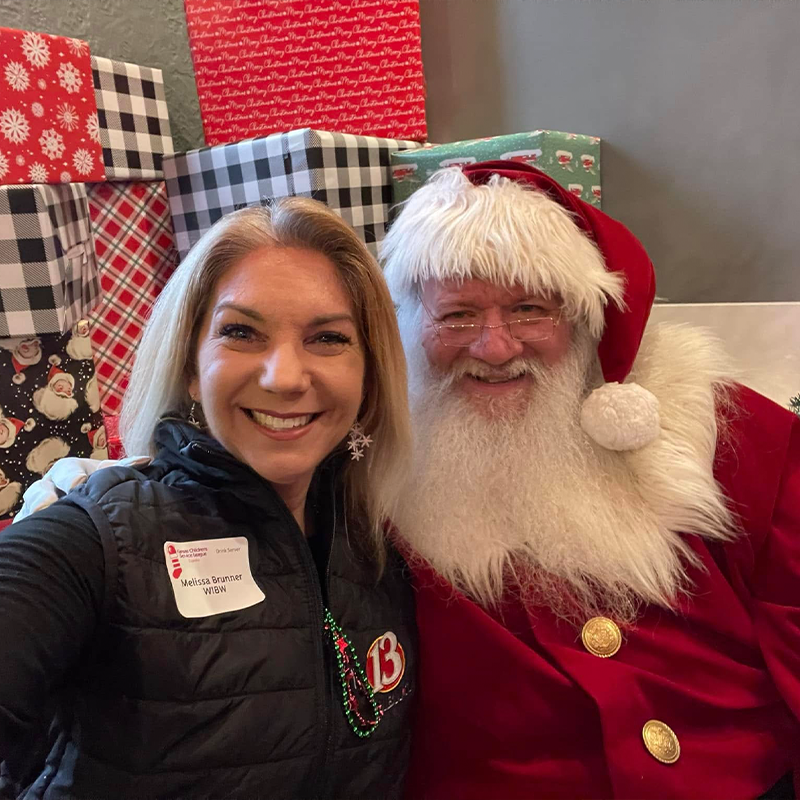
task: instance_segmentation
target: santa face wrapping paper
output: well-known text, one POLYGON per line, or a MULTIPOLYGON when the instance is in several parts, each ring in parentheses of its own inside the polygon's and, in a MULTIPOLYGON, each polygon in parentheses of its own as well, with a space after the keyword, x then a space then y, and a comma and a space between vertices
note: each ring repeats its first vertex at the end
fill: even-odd
POLYGON ((162 73, 161 69, 155 69, 124 62, 92 56, 91 61, 98 113, 100 141, 102 148, 106 179, 112 181, 155 180, 163 177, 162 160, 164 155, 173 153, 173 146, 162 73))
POLYGON ((374 255, 386 232, 392 195, 390 157, 395 151, 421 147, 417 142, 333 133, 308 128, 232 144, 196 150, 164 158, 164 170, 177 247, 181 258, 212 224, 224 215, 239 208, 266 203, 270 199, 291 196, 313 197, 326 204, 352 226, 374 255))
POLYGON ((393 199, 395 204, 404 201, 436 171, 442 168, 500 159, 528 164, 543 171, 580 199, 600 207, 602 198, 600 172, 600 137, 546 130, 536 131, 483 138, 425 147, 412 153, 392 153, 392 165, 393 199))
POLYGON ((104 180, 104 170, 89 50, 85 41, 64 37, 0 27, 0 184, 61 183, 104 180))
POLYGON ((66 335, 0 339, 0 500, 0 520, 11 518, 21 506, 23 492, 44 474, 55 461, 66 456, 90 457, 102 459, 107 457, 107 440, 99 405, 99 396, 88 324, 82 320, 66 335))
POLYGON ((103 298, 89 318, 102 411, 107 414, 118 414, 133 363, 134 355, 153 304, 175 267, 176 258, 171 221, 164 182, 97 183, 87 190, 96 252, 100 268, 103 298))
POLYGON ((55 185, 0 186, 0 337, 27 336, 65 332, 90 312, 99 298, 100 284, 89 218, 86 187, 83 183, 55 185))
POLYGON ((211 146, 308 126, 332 131, 385 138, 425 140, 425 95, 418 0, 194 0, 185 0, 186 16, 206 143, 211 146))

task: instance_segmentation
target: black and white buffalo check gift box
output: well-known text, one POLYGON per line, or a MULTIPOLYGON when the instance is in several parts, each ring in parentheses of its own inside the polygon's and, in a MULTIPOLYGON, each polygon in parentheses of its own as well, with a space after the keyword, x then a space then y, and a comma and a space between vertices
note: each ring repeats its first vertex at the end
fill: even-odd
POLYGON ((374 255, 386 231, 392 197, 390 155, 395 151, 421 147, 418 142, 325 132, 305 128, 224 145, 215 146, 173 155, 164 159, 164 170, 178 252, 182 259, 195 242, 222 216, 242 207, 263 204, 272 199, 289 196, 308 196, 324 202, 353 227, 374 255))
POLYGON ((84 184, 72 184, 0 186, 0 338, 60 333, 66 333, 94 307, 100 296, 100 283, 91 230, 86 188, 84 184))
POLYGON ((107 181, 121 181, 150 179, 157 180, 163 177, 162 158, 173 153, 173 144, 161 70, 99 57, 92 56, 91 61, 98 115, 99 132, 107 181))

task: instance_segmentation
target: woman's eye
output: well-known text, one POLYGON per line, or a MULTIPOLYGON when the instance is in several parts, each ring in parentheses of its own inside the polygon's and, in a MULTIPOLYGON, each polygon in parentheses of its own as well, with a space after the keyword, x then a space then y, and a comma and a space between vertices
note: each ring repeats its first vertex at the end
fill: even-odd
POLYGON ((323 344, 338 345, 347 345, 353 343, 350 337, 344 334, 337 332, 325 332, 316 335, 313 340, 323 344))
POLYGON ((346 347, 352 344, 352 339, 343 333, 330 331, 317 334, 308 342, 307 347, 314 352, 325 354, 336 354, 344 351, 346 347))
POLYGON ((250 326, 239 324, 226 324, 219 330, 219 335, 224 338, 236 341, 250 341, 253 339, 255 332, 250 326))

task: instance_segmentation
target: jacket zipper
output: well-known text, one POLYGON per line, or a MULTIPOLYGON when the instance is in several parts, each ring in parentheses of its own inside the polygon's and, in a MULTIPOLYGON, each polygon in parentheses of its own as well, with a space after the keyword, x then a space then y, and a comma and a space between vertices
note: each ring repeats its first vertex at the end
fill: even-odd
MULTIPOLYGON (((302 544, 300 548, 302 561, 313 586, 316 602, 313 607, 316 653, 323 680, 323 711, 325 743, 314 794, 315 798, 326 798, 327 772, 333 741, 332 708, 334 700, 334 695, 328 662, 326 656, 326 645, 324 631, 324 600, 317 568, 303 534, 294 518, 281 500, 279 506, 289 525, 293 527, 302 544)), ((327 569, 330 565, 330 552, 329 552, 327 569)))
MULTIPOLYGON (((327 680, 326 683, 331 703, 326 705, 327 731, 326 743, 320 770, 320 796, 324 796, 324 791, 327 784, 327 768, 333 753, 333 739, 334 727, 330 718, 335 700, 335 676, 331 675, 333 668, 333 660, 329 668, 323 657, 327 680)), ((330 574, 331 562, 337 527, 337 509, 335 483, 332 487, 332 499, 333 519, 332 532, 326 562, 324 585, 330 609, 330 574)))

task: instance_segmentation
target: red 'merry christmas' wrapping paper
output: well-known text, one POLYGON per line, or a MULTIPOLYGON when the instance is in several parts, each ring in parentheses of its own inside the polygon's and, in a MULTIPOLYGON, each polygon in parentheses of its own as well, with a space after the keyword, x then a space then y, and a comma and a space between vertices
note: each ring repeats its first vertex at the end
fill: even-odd
POLYGON ((216 145, 303 127, 361 135, 423 141, 426 137, 424 77, 422 63, 418 0, 236 0, 184 0, 206 144, 216 145))
POLYGON ((96 104, 88 45, 83 40, 0 27, 0 184, 89 182, 105 180, 96 104))

